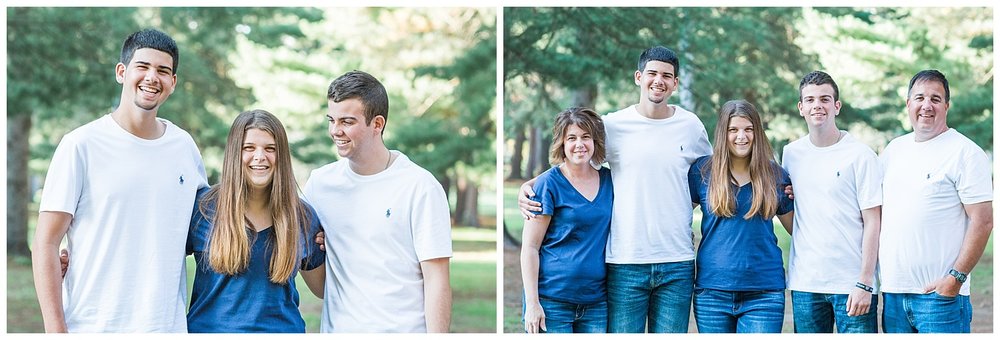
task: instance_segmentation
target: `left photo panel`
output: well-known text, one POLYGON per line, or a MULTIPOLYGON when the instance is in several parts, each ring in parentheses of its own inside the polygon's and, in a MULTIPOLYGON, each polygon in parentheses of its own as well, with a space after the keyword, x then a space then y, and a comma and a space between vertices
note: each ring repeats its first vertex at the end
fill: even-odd
POLYGON ((7 288, 7 332, 169 333, 497 333, 497 327, 497 23, 497 8, 183 8, 77 8, 7 7, 7 51, 7 288))

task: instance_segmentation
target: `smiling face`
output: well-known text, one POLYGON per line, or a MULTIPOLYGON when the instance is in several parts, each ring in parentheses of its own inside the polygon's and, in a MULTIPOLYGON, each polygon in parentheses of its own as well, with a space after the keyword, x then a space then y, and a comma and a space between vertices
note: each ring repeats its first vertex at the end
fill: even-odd
POLYGON ((749 157, 751 153, 754 139, 752 123, 746 118, 737 116, 730 119, 728 127, 728 148, 731 156, 735 159, 745 159, 749 157))
POLYGON ((945 99, 945 90, 943 84, 937 81, 919 81, 914 83, 909 92, 909 97, 906 102, 907 110, 910 121, 913 127, 917 142, 928 140, 933 138, 948 130, 946 120, 949 107, 949 103, 945 99))
POLYGON ((173 58, 167 53, 151 48, 143 48, 135 51, 128 65, 116 64, 116 80, 123 85, 122 92, 122 106, 129 102, 136 108, 143 111, 155 112, 158 108, 173 92, 176 84, 176 75, 172 72, 173 58))
POLYGON ((647 62, 643 70, 636 72, 634 77, 635 84, 639 86, 641 94, 640 100, 644 100, 656 104, 665 104, 667 99, 671 96, 678 84, 678 80, 675 76, 676 72, 673 65, 665 62, 654 60, 647 62))
POLYGON ((594 141, 592 135, 588 132, 575 124, 570 124, 566 129, 563 138, 564 151, 566 159, 566 163, 573 165, 588 165, 594 154, 594 141))
POLYGON ((367 123, 364 114, 364 104, 356 97, 338 102, 328 101, 329 107, 327 117, 329 124, 328 131, 335 144, 339 156, 354 161, 359 161, 367 152, 371 148, 375 146, 374 139, 379 136, 384 125, 384 117, 378 116, 372 119, 371 124, 367 123))
POLYGON ((260 129, 251 128, 246 131, 243 142, 241 155, 244 175, 246 180, 252 190, 264 190, 271 186, 275 169, 275 161, 277 154, 277 147, 274 137, 269 133, 260 129))
POLYGON ((836 129, 835 118, 839 113, 841 106, 841 102, 835 100, 835 92, 833 88, 830 84, 817 85, 811 84, 804 86, 801 90, 801 100, 798 104, 798 108, 802 117, 804 117, 810 128, 827 129, 836 129))

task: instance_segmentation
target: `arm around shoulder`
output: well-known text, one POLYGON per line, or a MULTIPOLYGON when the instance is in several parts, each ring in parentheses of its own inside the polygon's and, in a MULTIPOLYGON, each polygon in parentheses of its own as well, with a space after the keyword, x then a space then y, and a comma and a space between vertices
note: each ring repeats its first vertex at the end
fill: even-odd
POLYGON ((420 262, 420 266, 424 281, 424 304, 426 328, 428 333, 445 333, 449 331, 451 319, 452 297, 452 291, 450 285, 450 276, 449 269, 450 259, 446 257, 424 260, 420 262))

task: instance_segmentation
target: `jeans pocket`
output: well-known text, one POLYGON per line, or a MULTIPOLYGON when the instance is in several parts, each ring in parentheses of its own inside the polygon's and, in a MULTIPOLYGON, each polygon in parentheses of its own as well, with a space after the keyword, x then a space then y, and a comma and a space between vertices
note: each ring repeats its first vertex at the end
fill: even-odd
POLYGON ((943 300, 950 301, 956 300, 958 296, 958 293, 954 296, 948 296, 942 295, 935 291, 932 291, 930 294, 932 297, 943 300))

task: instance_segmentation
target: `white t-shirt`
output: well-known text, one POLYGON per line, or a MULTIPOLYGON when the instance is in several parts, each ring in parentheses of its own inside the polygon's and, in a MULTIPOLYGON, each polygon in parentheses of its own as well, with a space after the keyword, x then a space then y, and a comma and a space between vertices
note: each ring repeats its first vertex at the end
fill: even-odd
POLYGON ((606 115, 603 119, 607 134, 606 140, 607 160, 611 168, 615 195, 610 234, 606 254, 606 262, 621 264, 641 264, 674 262, 691 260, 695 257, 692 227, 692 207, 687 176, 691 164, 699 157, 711 154, 711 148, 704 125, 693 113, 677 106, 670 105, 676 110, 670 119, 650 119, 639 114, 634 105, 606 115))
POLYGON ((108 114, 65 135, 55 151, 46 178, 39 210, 71 213, 73 217, 68 233, 68 249, 72 258, 63 286, 63 307, 69 332, 186 332, 186 292, 185 247, 188 227, 197 188, 207 186, 204 167, 197 147, 189 134, 164 119, 157 119, 166 125, 166 134, 154 140, 141 139, 121 128, 108 114))
MULTIPOLYGON (((883 291, 891 293, 921 293, 926 285, 947 275, 957 259, 970 221, 962 205, 992 201, 991 163, 984 151, 970 140, 952 128, 930 140, 915 143, 913 133, 899 137, 890 142, 879 158, 884 171, 882 221, 879 252, 880 271, 883 291)), ((960 295, 969 295, 971 276, 960 289, 960 295)))
MULTIPOLYGON (((817 147, 809 139, 808 135, 785 146, 783 153, 783 166, 789 174, 795 191, 795 215, 788 270, 788 289, 805 292, 829 294, 848 294, 852 292, 861 272, 862 260, 862 245, 864 228, 861 211, 882 205, 881 170, 877 156, 871 148, 845 133, 836 144, 825 147, 817 147)), ((872 281, 877 293, 878 285, 873 273, 872 281)))
POLYGON ((345 158, 312 171, 304 191, 306 199, 316 210, 325 230, 327 267, 321 332, 361 333, 374 332, 426 332, 423 283, 420 261, 452 256, 450 212, 443 188, 429 172, 415 164, 399 151, 391 151, 398 156, 388 169, 370 176, 362 176, 351 170, 345 158))

